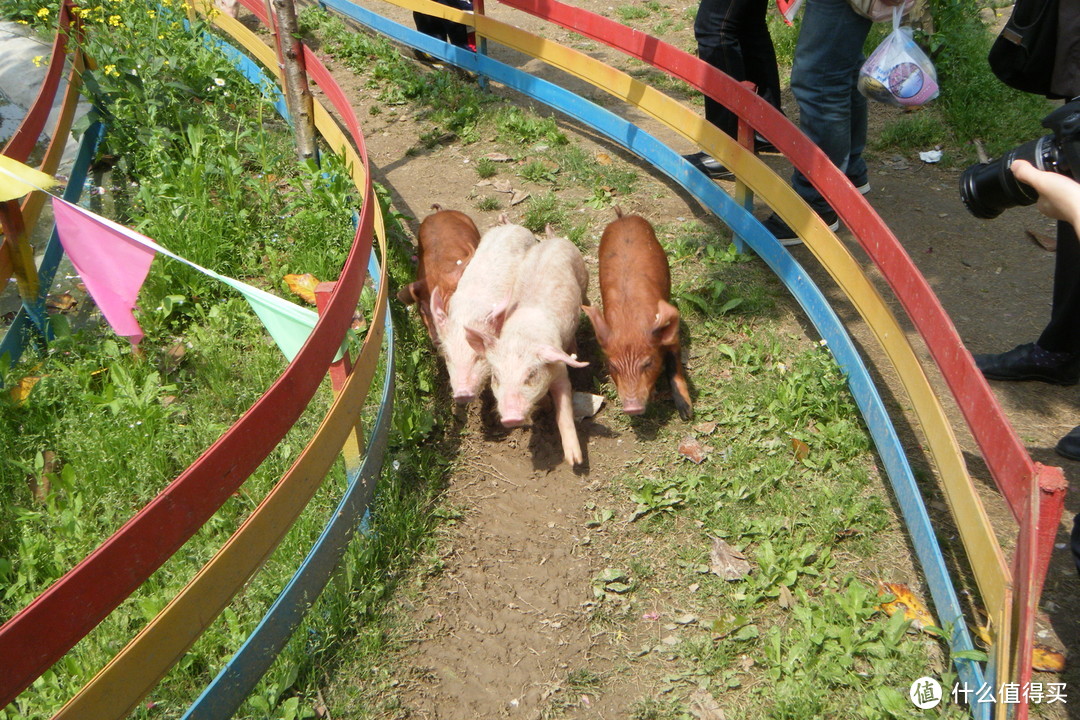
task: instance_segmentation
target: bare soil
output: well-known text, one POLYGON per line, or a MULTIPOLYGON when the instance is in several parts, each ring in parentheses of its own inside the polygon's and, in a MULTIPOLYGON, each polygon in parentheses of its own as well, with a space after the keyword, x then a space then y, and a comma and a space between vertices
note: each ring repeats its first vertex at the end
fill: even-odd
MULTIPOLYGON (((523 717, 627 718, 634 703, 657 687, 663 664, 628 666, 635 647, 660 640, 660 629, 645 626, 635 635, 601 629, 589 618, 593 609, 592 579, 607 566, 613 553, 626 553, 629 538, 593 532, 587 525, 596 506, 612 506, 611 479, 627 466, 670 453, 685 428, 671 411, 644 432, 630 425, 610 404, 578 425, 588 466, 577 474, 564 465, 550 409, 541 409, 531 427, 502 431, 488 402, 459 415, 463 442, 444 502, 463 514, 441 532, 439 573, 419 580, 420 594, 401 598, 410 628, 403 658, 387 660, 407 669, 394 690, 397 717, 436 719, 523 717), (575 671, 589 667, 604 680, 593 692, 575 671)), ((1032 208, 1011 209, 994 222, 974 219, 963 207, 957 193, 958 167, 923 163, 917 155, 870 154, 871 202, 892 228, 932 286, 971 352, 999 352, 1036 338, 1049 315, 1053 254, 1026 237, 1027 229, 1053 238, 1052 225, 1032 208)), ((368 114, 374 94, 346 70, 327 61, 362 119, 375 179, 390 189, 397 210, 413 218, 413 231, 433 203, 469 212, 482 231, 494 224, 499 211, 476 211, 477 198, 494 190, 480 185, 472 163, 495 147, 451 142, 426 149, 419 142, 424 120, 405 111, 368 114)), ((1057 439, 1079 422, 1077 388, 995 383, 994 391, 1035 461, 1062 466, 1070 483, 1080 478, 1080 464, 1065 461, 1052 451, 1057 439)), ((633 164, 642 177, 638 192, 617 203, 656 222, 695 218, 715 222, 701 206, 652 168, 562 117, 559 125, 575 143, 633 164)), ((1043 598, 1038 640, 1066 648, 1080 647, 1078 581, 1067 548, 1056 551, 1043 598)), ((900 418, 906 401, 863 325, 804 247, 792 250, 830 294, 900 418)), ((965 431, 958 434, 1006 549, 1016 530, 965 431)), ((493 2, 492 15, 605 58, 616 67, 627 64, 604 50, 493 2)), ((807 347, 818 340, 792 301, 785 308, 792 334, 807 347)), ((901 428, 915 465, 928 468, 916 429, 901 428)), ((633 118, 682 153, 695 150, 645 118, 633 118)), ((665 40, 692 51, 690 23, 680 23, 665 40)), ((595 211, 582 205, 581 214, 590 219, 594 243, 611 210, 595 211)), ((1070 494, 1058 541, 1064 543, 1080 503, 1070 494)), ((950 540, 948 514, 940 497, 930 497, 930 506, 950 540)), ((1066 709, 1040 708, 1049 717, 1080 717, 1080 696, 1066 709)), ((873 128, 899 110, 872 103, 873 128)), ((1044 676, 1041 681, 1079 685, 1074 663, 1062 677, 1044 676)), ((592 99, 603 94, 572 79, 558 80, 592 99)), ((911 559, 898 561, 906 581, 920 584, 911 559)), ((381 3, 378 11, 409 25, 409 14, 381 3)), ((578 0, 578 4, 608 15, 613 9, 598 0, 578 0)), ((492 47, 492 54, 507 62, 521 64, 510 52, 492 47)), ((592 375, 572 375, 577 389, 588 389, 592 375)), ((508 172, 518 190, 541 192, 508 172)), ((786 176, 788 168, 780 156, 766 160, 786 176)), ((527 69, 549 77, 555 74, 532 61, 527 69)), ((673 16, 687 18, 687 5, 675 4, 673 16)), ((849 232, 842 232, 859 258, 863 256, 849 232)), ((798 113, 789 95, 784 103, 790 117, 798 113)), ((671 407, 663 392, 654 402, 671 407)), ((518 219, 523 205, 507 210, 518 219)), ((500 195, 504 211, 511 196, 500 195)), ((588 262, 595 282, 595 260, 588 262)))

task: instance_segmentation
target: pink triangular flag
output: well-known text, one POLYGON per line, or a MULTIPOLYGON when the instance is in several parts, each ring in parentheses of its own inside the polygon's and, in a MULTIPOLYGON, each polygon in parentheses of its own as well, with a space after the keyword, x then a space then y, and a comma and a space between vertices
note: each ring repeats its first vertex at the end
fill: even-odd
POLYGON ((153 240, 106 220, 54 196, 53 201, 54 216, 59 239, 90 294, 115 332, 136 344, 142 339, 143 333, 132 312, 138 293, 144 282, 155 253, 153 240))

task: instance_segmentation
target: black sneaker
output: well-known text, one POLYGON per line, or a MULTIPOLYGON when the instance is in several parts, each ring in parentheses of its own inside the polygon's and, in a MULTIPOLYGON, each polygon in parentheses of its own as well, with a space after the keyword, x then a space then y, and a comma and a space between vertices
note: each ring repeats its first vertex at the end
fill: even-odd
POLYGON ((1035 343, 1027 343, 1000 354, 978 354, 972 355, 976 365, 986 378, 994 380, 1011 381, 1035 380, 1058 385, 1073 385, 1080 382, 1080 355, 1064 352, 1053 352, 1044 350, 1035 343))
MULTIPOLYGON (((1076 461, 1080 461, 1080 426, 1077 426, 1059 440, 1055 448, 1056 452, 1063 457, 1076 461)), ((1080 562, 1080 557, 1077 561, 1080 562)))
POLYGON ((730 179, 734 177, 734 173, 729 170, 718 161, 707 153, 703 152, 682 156, 697 169, 712 179, 730 179))
MULTIPOLYGON (((794 246, 803 242, 796 232, 784 221, 773 212, 764 222, 764 227, 780 241, 783 246, 794 246)), ((834 232, 839 229, 839 221, 835 212, 829 211, 821 216, 822 220, 827 224, 830 230, 834 232)))

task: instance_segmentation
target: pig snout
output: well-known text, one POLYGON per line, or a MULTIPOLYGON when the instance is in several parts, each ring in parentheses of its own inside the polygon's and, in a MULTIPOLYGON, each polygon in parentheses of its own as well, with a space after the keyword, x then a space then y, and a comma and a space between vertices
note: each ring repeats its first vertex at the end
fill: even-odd
POLYGON ((515 428, 520 427, 525 424, 526 404, 524 397, 516 395, 504 396, 499 404, 499 413, 501 422, 505 428, 515 428))
POLYGON ((646 408, 646 404, 641 397, 626 397, 621 399, 622 408, 625 413, 629 415, 635 416, 643 414, 646 408))
POLYGON ((465 390, 455 390, 453 394, 453 398, 456 403, 463 405, 467 404, 476 399, 476 393, 467 389, 465 390))

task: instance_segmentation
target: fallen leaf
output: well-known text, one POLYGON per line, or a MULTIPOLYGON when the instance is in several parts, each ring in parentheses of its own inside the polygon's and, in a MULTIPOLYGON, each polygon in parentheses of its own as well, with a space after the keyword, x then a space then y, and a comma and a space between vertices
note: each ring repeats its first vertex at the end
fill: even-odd
POLYGON ((711 435, 715 430, 718 423, 710 421, 711 422, 705 422, 699 423, 693 426, 694 431, 702 435, 711 435))
POLYGON ((887 583, 878 581, 879 595, 892 594, 895 599, 888 602, 883 602, 880 606, 883 611, 890 616, 902 610, 906 619, 912 621, 912 627, 918 630, 922 630, 928 627, 936 626, 934 619, 923 603, 919 601, 911 590, 906 584, 898 583, 887 583))
POLYGON ((677 625, 689 625, 697 623, 698 619, 695 615, 691 614, 685 614, 673 620, 677 625))
POLYGON ((579 421, 586 417, 592 417, 597 413, 604 403, 604 397, 588 393, 584 393, 575 391, 572 398, 573 416, 575 421, 579 421))
POLYGON ((73 296, 66 292, 55 295, 49 295, 46 301, 46 309, 65 314, 69 313, 76 309, 78 302, 73 296))
POLYGON ((476 187, 483 187, 490 186, 494 183, 489 179, 482 179, 475 184, 476 187))
POLYGON ((492 187, 498 192, 505 193, 509 193, 513 192, 513 188, 509 180, 503 179, 499 179, 493 182, 492 187))
POLYGON ((689 459, 696 464, 700 464, 706 459, 709 452, 712 448, 701 444, 696 438, 689 436, 685 436, 681 441, 678 448, 678 452, 689 459))
POLYGON ((26 400, 34 387, 40 380, 41 376, 25 376, 18 381, 9 391, 10 396, 16 404, 23 404, 26 400))
POLYGON ((809 446, 804 441, 792 437, 791 442, 794 452, 796 460, 801 461, 808 457, 810 450, 809 446))
POLYGON ((602 152, 598 152, 595 156, 596 161, 601 165, 607 166, 612 164, 612 160, 610 156, 606 153, 602 152))
POLYGON ((1032 659, 1032 667, 1035 671, 1061 673, 1065 668, 1065 658, 1063 654, 1041 643, 1034 643, 1032 659))
POLYGON ((781 585, 779 590, 778 603, 782 609, 788 609, 794 606, 795 602, 793 595, 787 586, 781 585))
POLYGON ((510 206, 515 206, 519 204, 530 197, 532 195, 527 191, 519 191, 515 190, 512 195, 510 202, 510 206))
POLYGON ((482 157, 489 160, 495 162, 508 162, 514 159, 512 158, 513 157, 503 153, 494 152, 486 154, 482 157))
POLYGON ((1030 229, 1025 229, 1026 234, 1030 240, 1043 249, 1052 252, 1057 250, 1057 241, 1056 236, 1052 237, 1045 234, 1034 231, 1030 229))
POLYGON ((283 277, 291 292, 292 292, 308 303, 313 305, 316 304, 315 291, 320 282, 317 278, 309 273, 305 273, 301 275, 293 274, 288 274, 283 277))
POLYGON ((691 715, 699 720, 726 720, 726 715, 715 699, 709 691, 700 688, 689 696, 688 707, 691 715))
POLYGON ((710 571, 720 577, 727 580, 739 580, 753 569, 742 553, 732 547, 720 538, 714 538, 710 554, 710 571))
POLYGON ((747 655, 742 655, 738 658, 737 663, 743 672, 748 672, 755 664, 755 660, 751 657, 747 655))

